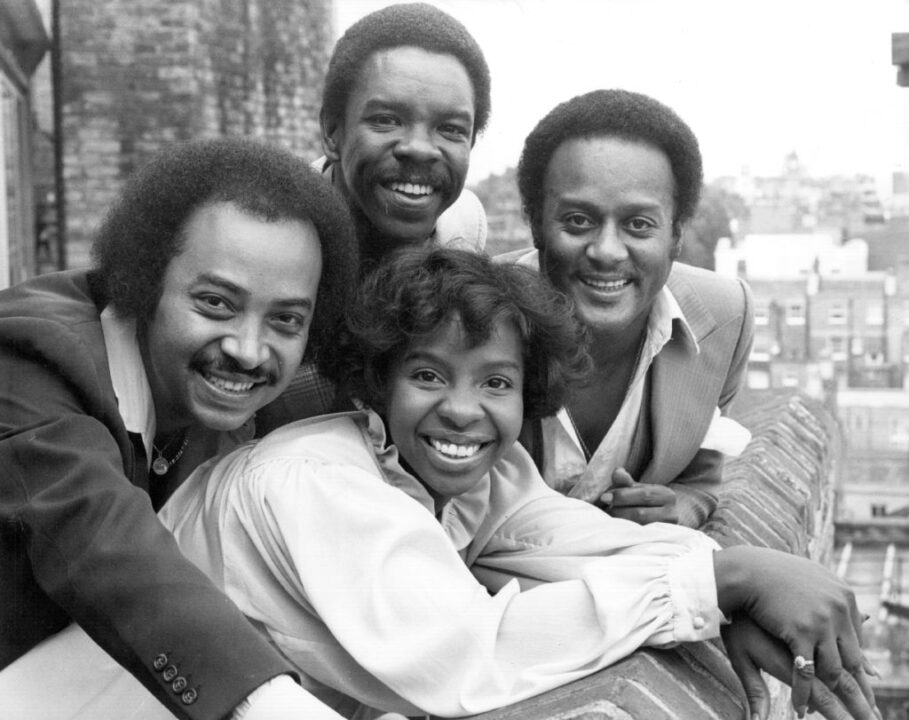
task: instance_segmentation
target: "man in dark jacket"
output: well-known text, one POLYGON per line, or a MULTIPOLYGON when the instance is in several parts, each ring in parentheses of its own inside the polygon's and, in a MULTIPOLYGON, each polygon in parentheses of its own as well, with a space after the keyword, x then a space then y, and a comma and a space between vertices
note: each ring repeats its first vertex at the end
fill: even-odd
POLYGON ((0 294, 0 669, 73 620, 179 717, 215 719, 282 703, 287 718, 328 712, 292 682, 290 666, 212 583, 183 556, 154 513, 197 464, 251 435, 254 412, 281 394, 307 350, 317 355, 356 275, 357 252, 348 210, 325 180, 287 152, 249 140, 223 139, 186 144, 162 153, 131 179, 106 219, 94 247, 94 269, 41 276, 0 294))

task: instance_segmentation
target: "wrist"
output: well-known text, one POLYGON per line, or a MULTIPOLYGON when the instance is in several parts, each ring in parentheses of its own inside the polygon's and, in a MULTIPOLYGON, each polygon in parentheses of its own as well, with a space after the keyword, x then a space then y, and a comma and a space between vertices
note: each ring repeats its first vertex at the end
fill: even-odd
POLYGON ((754 548, 746 546, 735 546, 714 552, 713 557, 718 606, 726 617, 730 617, 736 612, 744 608, 747 602, 753 587, 752 576, 754 548))

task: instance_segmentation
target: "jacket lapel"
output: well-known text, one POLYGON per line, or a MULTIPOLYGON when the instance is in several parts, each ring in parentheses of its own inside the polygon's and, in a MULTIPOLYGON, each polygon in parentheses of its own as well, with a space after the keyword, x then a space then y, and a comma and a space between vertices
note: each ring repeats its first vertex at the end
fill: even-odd
POLYGON ((725 368, 719 368, 719 353, 713 352, 711 334, 717 328, 714 318, 684 279, 672 274, 668 283, 685 316, 700 349, 699 353, 678 322, 674 321, 672 338, 654 360, 651 369, 651 384, 650 402, 652 458, 640 479, 645 482, 667 483, 679 475, 700 446, 713 417, 713 408, 705 408, 705 403, 718 396, 725 377, 725 368))

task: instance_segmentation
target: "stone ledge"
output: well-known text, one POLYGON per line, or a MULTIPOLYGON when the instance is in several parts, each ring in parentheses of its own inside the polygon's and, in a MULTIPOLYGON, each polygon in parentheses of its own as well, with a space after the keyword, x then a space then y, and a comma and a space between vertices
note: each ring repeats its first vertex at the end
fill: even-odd
MULTIPOLYGON (((799 394, 748 392, 738 400, 736 418, 753 432, 753 439, 742 456, 727 463, 719 507, 704 529, 723 546, 750 544, 785 550, 826 562, 832 554, 835 476, 841 445, 837 423, 826 406, 799 394)), ((474 717, 483 720, 726 720, 746 717, 741 688, 718 641, 684 644, 668 650, 645 649, 594 675, 520 703, 474 717)), ((771 719, 793 718, 787 688, 769 679, 772 696, 771 719)))

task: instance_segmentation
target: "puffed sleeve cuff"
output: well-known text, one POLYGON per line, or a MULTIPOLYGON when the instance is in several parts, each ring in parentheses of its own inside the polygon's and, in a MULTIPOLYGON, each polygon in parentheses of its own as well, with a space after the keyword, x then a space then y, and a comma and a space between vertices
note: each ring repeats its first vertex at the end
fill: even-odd
POLYGON ((342 717, 304 690, 287 675, 279 675, 260 686, 235 708, 229 720, 293 720, 297 718, 307 718, 311 720, 341 720, 342 717))
POLYGON ((682 554, 671 563, 668 574, 670 592, 674 607, 674 641, 679 642, 699 641, 719 636, 719 628, 725 619, 718 606, 716 584, 714 572, 713 553, 719 548, 715 542, 704 536, 704 542, 689 552, 682 554))

